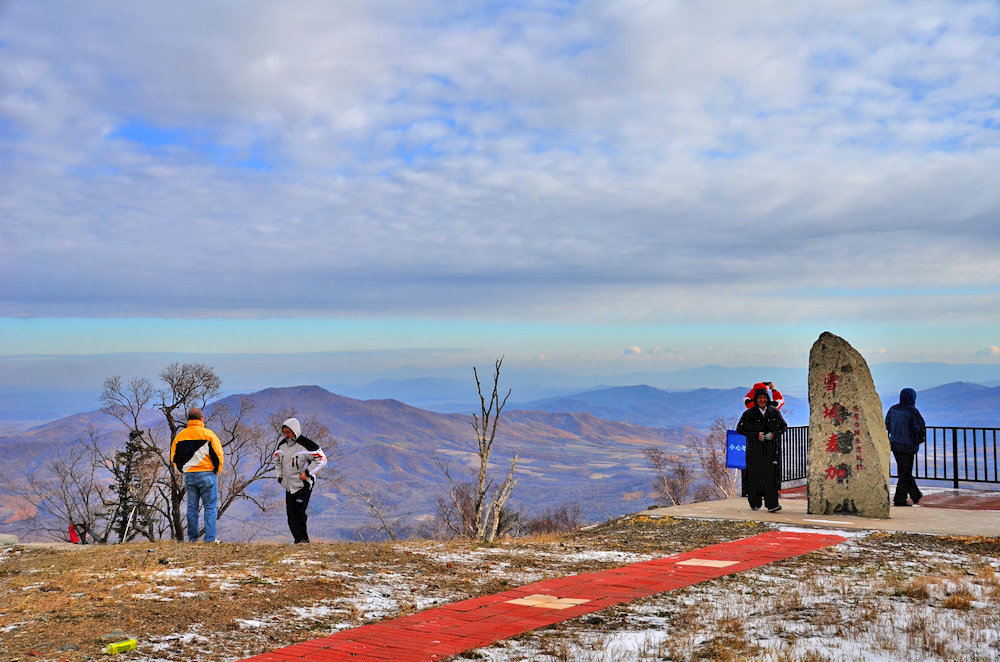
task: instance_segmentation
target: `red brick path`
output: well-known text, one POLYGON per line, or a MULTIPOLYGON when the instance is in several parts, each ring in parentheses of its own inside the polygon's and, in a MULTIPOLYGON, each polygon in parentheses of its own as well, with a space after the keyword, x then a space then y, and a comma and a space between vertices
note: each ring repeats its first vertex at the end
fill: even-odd
POLYGON ((462 601, 403 617, 339 632, 330 636, 294 645, 250 658, 254 662, 295 662, 373 661, 426 662, 440 659, 530 630, 550 625, 619 604, 796 556, 845 541, 839 536, 807 533, 775 531, 744 539, 702 548, 681 554, 603 571, 542 581, 497 594, 462 601))

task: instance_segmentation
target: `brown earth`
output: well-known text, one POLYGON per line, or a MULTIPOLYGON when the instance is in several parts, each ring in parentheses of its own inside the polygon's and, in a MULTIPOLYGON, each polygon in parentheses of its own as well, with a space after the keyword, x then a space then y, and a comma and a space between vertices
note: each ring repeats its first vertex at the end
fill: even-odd
MULTIPOLYGON (((137 543, 118 546, 11 547, 0 549, 0 660, 86 660, 96 658, 107 642, 133 636, 139 640, 139 654, 170 660, 219 660, 245 657, 350 627, 508 588, 533 581, 611 567, 761 533, 770 527, 761 523, 634 518, 619 519, 589 530, 566 535, 510 541, 490 548, 463 542, 342 543, 314 545, 137 543)), ((998 540, 875 534, 870 544, 946 552, 953 550, 987 556, 1000 555, 998 540)), ((812 556, 835 562, 837 553, 831 549, 793 561, 808 564, 812 556)))

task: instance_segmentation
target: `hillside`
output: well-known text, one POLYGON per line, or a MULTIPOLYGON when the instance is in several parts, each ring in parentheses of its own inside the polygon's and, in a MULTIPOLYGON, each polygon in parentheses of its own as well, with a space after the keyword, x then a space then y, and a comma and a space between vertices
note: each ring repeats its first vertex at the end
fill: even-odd
MULTIPOLYGON (((357 530, 371 523, 360 502, 350 495, 358 491, 374 491, 399 514, 407 514, 412 526, 427 522, 434 514, 436 500, 445 494, 439 483, 444 477, 432 459, 436 455, 448 461, 455 475, 461 477, 474 462, 475 439, 470 416, 429 412, 392 400, 361 401, 339 396, 315 386, 267 389, 244 396, 254 402, 257 419, 264 419, 271 412, 295 410, 301 419, 312 418, 327 426, 338 443, 331 455, 330 470, 317 484, 317 495, 310 507, 310 532, 317 538, 353 538, 357 530)), ((493 458, 497 475, 506 468, 515 453, 520 455, 513 501, 527 512, 536 513, 549 507, 578 503, 584 508, 584 518, 591 521, 603 518, 601 511, 616 515, 648 505, 651 476, 640 451, 651 443, 679 449, 690 428, 661 429, 601 420, 587 413, 503 412, 493 458)), ((0 437, 0 468, 19 476, 27 465, 37 467, 61 447, 84 435, 90 424, 110 442, 121 439, 123 433, 102 413, 80 414, 36 428, 23 435, 0 437)), ((264 539, 285 536, 283 504, 262 517, 245 508, 229 512, 220 522, 222 535, 237 536, 236 519, 254 518, 264 539)), ((218 402, 233 406, 239 396, 234 395, 218 402)), ((12 509, 6 508, 5 518, 12 518, 12 509)))
MULTIPOLYGON (((739 417, 743 410, 743 399, 750 388, 718 389, 703 388, 687 391, 668 391, 645 385, 637 385, 597 389, 525 403, 523 408, 543 411, 588 412, 600 418, 656 427, 670 427, 681 425, 705 429, 715 416, 739 417)), ((784 394, 786 402, 783 410, 790 425, 808 425, 808 401, 784 394)))
MULTIPOLYGON (((946 426, 950 425, 961 426, 1000 427, 1000 386, 992 387, 963 382, 956 382, 918 391, 916 404, 928 425, 946 426)), ((898 402, 898 394, 883 397, 883 403, 886 408, 898 402)))
MULTIPOLYGON (((408 541, 394 544, 198 545, 170 543, 52 548, 0 547, 0 660, 96 660, 106 643, 135 636, 140 647, 124 659, 231 661, 355 627, 546 579, 616 567, 766 532, 769 524, 627 517, 575 534, 509 541, 483 548, 464 542, 408 541)), ((1000 551, 996 539, 935 537, 893 533, 852 532, 850 541, 809 554, 599 611, 455 656, 451 660, 615 662, 662 660, 768 660, 844 662, 858 660, 992 660, 1000 649, 1000 551)))

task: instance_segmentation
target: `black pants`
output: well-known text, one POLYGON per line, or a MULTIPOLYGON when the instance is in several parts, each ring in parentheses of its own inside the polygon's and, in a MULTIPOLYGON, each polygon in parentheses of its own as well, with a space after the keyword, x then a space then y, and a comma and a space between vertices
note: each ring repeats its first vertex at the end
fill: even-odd
POLYGON ((898 478, 894 498, 894 505, 902 505, 906 503, 908 495, 915 502, 919 501, 922 495, 912 474, 913 466, 915 458, 915 453, 893 452, 897 467, 898 478))
POLYGON ((778 486, 780 482, 777 460, 777 441, 758 441, 752 443, 748 442, 746 451, 747 467, 747 496, 749 504, 752 508, 759 508, 763 500, 765 506, 769 509, 778 506, 778 486))
POLYGON ((286 492, 286 510, 288 525, 294 539, 294 543, 302 543, 309 542, 307 530, 307 516, 306 511, 311 495, 311 487, 307 484, 297 492, 293 493, 286 492))

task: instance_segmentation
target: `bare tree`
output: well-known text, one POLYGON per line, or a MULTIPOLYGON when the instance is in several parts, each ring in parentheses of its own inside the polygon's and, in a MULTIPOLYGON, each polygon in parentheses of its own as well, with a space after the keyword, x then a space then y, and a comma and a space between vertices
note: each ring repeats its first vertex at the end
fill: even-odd
POLYGON ((727 430, 735 428, 738 418, 719 415, 713 418, 708 435, 700 436, 693 435, 689 437, 688 443, 695 451, 704 476, 709 483, 700 496, 705 500, 723 499, 736 497, 740 490, 738 470, 726 468, 726 455, 728 442, 727 430))
POLYGON ((438 457, 433 458, 446 478, 448 485, 448 498, 439 500, 437 512, 448 528, 458 535, 489 543, 512 528, 518 517, 516 512, 505 506, 517 482, 514 475, 519 456, 515 454, 505 479, 498 487, 494 487, 493 481, 487 474, 501 412, 511 393, 511 389, 501 400, 498 385, 503 356, 495 362, 493 391, 487 402, 475 367, 473 369, 481 405, 480 414, 474 414, 472 425, 477 437, 478 474, 474 482, 461 481, 453 477, 446 462, 438 457))
POLYGON ((164 483, 170 504, 169 515, 171 538, 183 542, 185 529, 185 523, 181 508, 186 492, 183 474, 170 461, 170 446, 179 431, 187 426, 187 410, 194 406, 204 408, 208 401, 220 393, 221 381, 212 368, 203 364, 182 364, 175 361, 157 375, 166 386, 157 391, 156 409, 163 413, 169 432, 169 441, 159 446, 159 454, 167 473, 164 483), (175 419, 175 413, 180 409, 180 417, 175 419))
POLYGON ((672 505, 679 505, 684 503, 695 477, 686 459, 679 454, 667 455, 661 447, 650 446, 642 450, 650 467, 654 472, 654 484, 653 489, 657 496, 668 499, 672 505))
MULTIPOLYGON (((400 535, 406 535, 405 531, 406 525, 404 521, 407 515, 396 513, 394 506, 388 504, 373 490, 349 492, 350 496, 363 502, 368 510, 369 514, 377 524, 375 529, 382 531, 393 541, 399 540, 400 535)), ((358 535, 364 540, 363 530, 359 530, 358 535)))
MULTIPOLYGON (((128 431, 129 441, 113 457, 101 456, 100 461, 114 475, 120 491, 123 484, 135 486, 120 494, 118 522, 137 528, 145 536, 161 537, 165 533, 175 540, 184 540, 186 521, 182 508, 186 494, 184 475, 170 462, 170 451, 173 439, 187 424, 187 411, 194 406, 205 409, 209 400, 219 394, 221 381, 212 368, 203 364, 172 363, 158 374, 162 388, 156 388, 145 378, 134 378, 126 382, 117 376, 106 379, 101 397, 104 411, 119 420, 128 431), (163 425, 143 429, 144 414, 154 409, 163 416, 163 425)), ((225 452, 224 470, 220 476, 219 516, 235 502, 244 498, 263 510, 275 491, 266 489, 254 496, 249 489, 252 484, 263 479, 271 468, 273 444, 268 422, 252 421, 253 403, 248 399, 240 399, 236 408, 221 404, 210 409, 208 422, 214 422, 225 452)))
POLYGON ((156 496, 156 483, 160 477, 154 460, 157 450, 151 436, 151 432, 144 430, 140 423, 143 414, 156 392, 151 383, 143 378, 133 378, 124 383, 119 375, 106 379, 100 399, 103 412, 119 420, 128 432, 128 441, 112 456, 106 456, 95 436, 90 438, 91 454, 103 464, 114 476, 114 487, 117 493, 116 523, 119 541, 123 542, 128 539, 130 530, 141 529, 147 538, 155 539, 156 506, 150 500, 156 496))
POLYGON ((266 510, 270 500, 274 498, 276 490, 266 488, 255 495, 249 491, 250 486, 266 477, 273 468, 273 446, 270 425, 253 423, 251 416, 255 408, 253 401, 241 396, 234 411, 225 402, 212 405, 211 418, 218 423, 218 431, 225 458, 225 470, 220 477, 219 488, 219 512, 220 517, 237 499, 249 501, 262 511, 266 510))
POLYGON ((29 473, 18 483, 5 476, 3 482, 5 488, 16 494, 34 509, 31 519, 31 530, 65 541, 69 540, 69 528, 71 524, 83 538, 100 543, 107 542, 114 531, 117 518, 118 496, 109 472, 105 470, 101 457, 93 451, 99 447, 97 432, 90 427, 87 439, 78 439, 42 467, 29 473))

